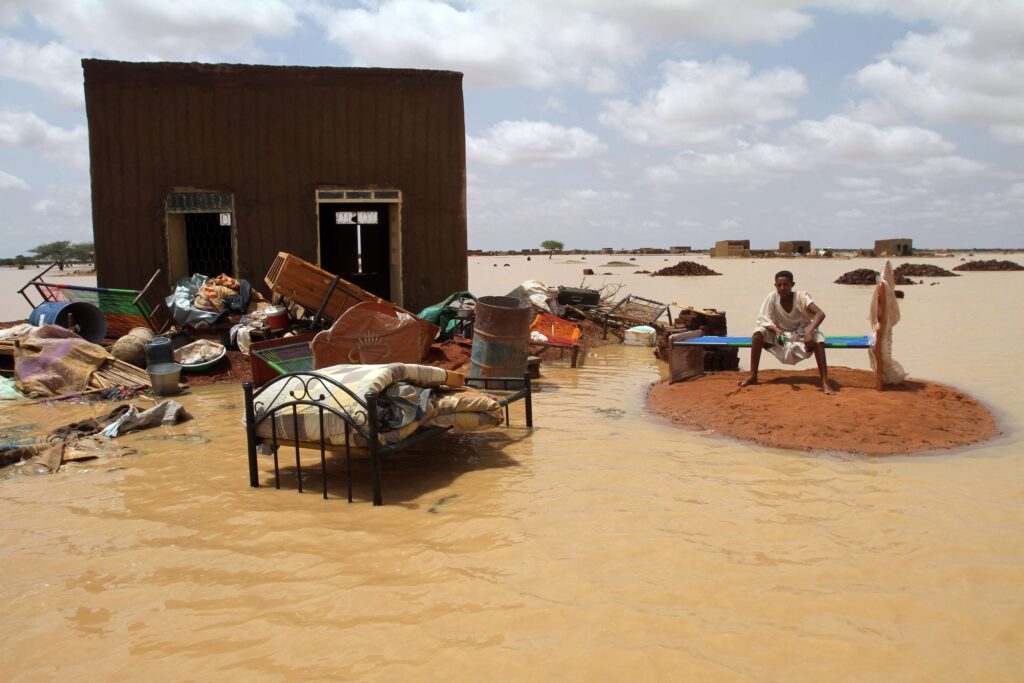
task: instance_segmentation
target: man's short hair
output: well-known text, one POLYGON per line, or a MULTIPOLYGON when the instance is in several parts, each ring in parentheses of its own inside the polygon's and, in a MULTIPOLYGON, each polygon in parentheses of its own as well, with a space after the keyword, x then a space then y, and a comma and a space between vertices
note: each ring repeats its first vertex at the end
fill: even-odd
POLYGON ((778 279, 780 277, 784 277, 789 279, 791 283, 796 283, 793 275, 791 271, 786 270, 782 270, 775 274, 775 279, 778 279))

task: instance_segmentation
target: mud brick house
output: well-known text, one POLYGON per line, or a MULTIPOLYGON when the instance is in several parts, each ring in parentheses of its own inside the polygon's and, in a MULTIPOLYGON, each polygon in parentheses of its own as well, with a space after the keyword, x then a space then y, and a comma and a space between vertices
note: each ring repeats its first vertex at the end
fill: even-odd
POLYGON ((778 251, 782 254, 798 254, 805 255, 811 253, 811 241, 780 241, 778 251))
POLYGON ((717 258, 726 258, 751 257, 749 240, 723 240, 717 241, 711 252, 711 256, 717 258))
POLYGON ((875 256, 913 256, 912 240, 905 238, 895 238, 897 239, 876 240, 873 252, 875 256))
POLYGON ((89 133, 94 236, 98 285, 105 287, 139 287, 160 267, 169 285, 195 272, 211 276, 222 272, 247 279, 263 289, 263 277, 278 251, 290 252, 406 308, 418 310, 468 286, 465 143, 462 73, 405 69, 307 67, 181 63, 137 63, 84 59, 83 64, 89 133))

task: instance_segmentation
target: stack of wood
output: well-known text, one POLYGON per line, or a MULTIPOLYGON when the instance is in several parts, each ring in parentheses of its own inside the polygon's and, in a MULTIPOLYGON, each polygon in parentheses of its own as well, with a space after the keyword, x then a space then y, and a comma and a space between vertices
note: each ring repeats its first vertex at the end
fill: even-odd
MULTIPOLYGON (((667 361, 669 352, 668 341, 669 335, 679 332, 698 330, 705 336, 727 336, 726 312, 713 309, 701 309, 689 307, 677 313, 674 326, 659 331, 655 353, 657 358, 667 361)), ((737 370, 739 364, 738 349, 734 347, 704 348, 704 368, 706 372, 737 370)))

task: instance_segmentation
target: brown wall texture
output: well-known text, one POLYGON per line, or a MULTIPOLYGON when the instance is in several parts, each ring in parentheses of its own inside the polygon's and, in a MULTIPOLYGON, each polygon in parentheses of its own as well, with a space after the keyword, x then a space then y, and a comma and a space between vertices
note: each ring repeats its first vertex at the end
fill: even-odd
POLYGON ((263 290, 263 276, 279 250, 317 263, 316 188, 327 187, 399 189, 402 193, 403 298, 405 307, 415 311, 468 286, 464 110, 461 73, 423 70, 121 62, 83 59, 91 164, 93 221, 99 286, 140 288, 158 266, 166 273, 165 200, 168 193, 186 188, 234 193, 238 274, 263 290))

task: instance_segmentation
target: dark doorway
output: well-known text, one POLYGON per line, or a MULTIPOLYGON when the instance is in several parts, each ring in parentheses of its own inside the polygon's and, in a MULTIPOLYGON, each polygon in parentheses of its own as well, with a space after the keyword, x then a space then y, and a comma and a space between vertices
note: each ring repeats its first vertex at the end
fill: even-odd
POLYGON ((390 300, 390 245, 389 204, 319 203, 320 267, 342 278, 379 297, 390 300))
POLYGON ((200 273, 209 277, 214 277, 223 273, 234 276, 230 218, 231 213, 209 213, 188 213, 182 214, 184 218, 188 274, 200 273))

